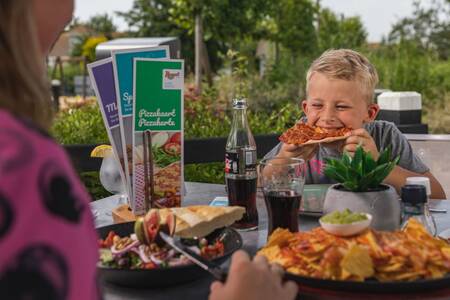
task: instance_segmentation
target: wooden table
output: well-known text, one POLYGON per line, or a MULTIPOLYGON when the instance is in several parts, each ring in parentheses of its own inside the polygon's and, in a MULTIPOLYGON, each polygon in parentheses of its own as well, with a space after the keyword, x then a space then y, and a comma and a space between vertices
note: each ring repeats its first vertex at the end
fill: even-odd
MULTIPOLYGON (((181 299, 185 300, 194 299, 207 299, 209 292, 209 286, 213 279, 207 274, 204 278, 189 283, 168 288, 152 289, 133 289, 116 286, 108 283, 103 283, 104 299, 109 300, 130 299, 128 300, 141 299, 163 300, 168 299, 181 299)), ((354 294, 313 289, 301 287, 301 292, 298 299, 323 299, 327 300, 344 299, 362 299, 366 300, 379 299, 428 299, 433 300, 450 299, 450 286, 448 290, 430 291, 426 293, 389 296, 385 295, 369 295, 354 294)), ((259 229, 254 231, 246 232, 241 233, 244 243, 243 248, 252 255, 256 254, 256 250, 265 244, 267 237, 267 216, 262 195, 258 191, 257 204, 259 219, 259 229)), ((226 193, 223 185, 199 183, 188 183, 186 185, 186 195, 182 204, 183 205, 207 204, 217 196, 225 196, 226 193)), ((121 204, 118 196, 113 196, 92 202, 91 207, 96 213, 96 227, 106 226, 113 223, 111 212, 113 208, 121 204)), ((436 220, 438 232, 450 228, 450 201, 442 200, 433 200, 431 207, 447 209, 448 213, 437 213, 433 214, 436 220)), ((308 230, 319 225, 316 217, 299 216, 299 222, 300 230, 308 230)))

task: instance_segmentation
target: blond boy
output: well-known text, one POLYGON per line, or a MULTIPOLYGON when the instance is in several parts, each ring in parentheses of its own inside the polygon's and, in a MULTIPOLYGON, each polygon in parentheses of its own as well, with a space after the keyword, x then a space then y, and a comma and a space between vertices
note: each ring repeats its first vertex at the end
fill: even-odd
POLYGON ((398 192, 405 183, 408 176, 425 176, 429 178, 431 183, 431 198, 445 199, 445 194, 440 184, 430 172, 428 167, 415 155, 409 143, 393 123, 382 121, 374 121, 380 109, 377 104, 373 102, 373 93, 378 80, 378 75, 373 65, 363 56, 356 51, 345 49, 328 50, 312 63, 307 73, 306 95, 307 99, 302 101, 303 110, 306 116, 305 120, 309 125, 330 128, 348 127, 353 129, 344 142, 332 145, 317 145, 299 146, 281 143, 269 152, 265 157, 301 157, 307 160, 307 165, 306 183, 332 183, 322 172, 325 157, 340 157, 343 151, 354 153, 358 145, 362 146, 364 150, 370 152, 374 158, 378 158, 380 150, 392 146, 394 156, 400 155, 400 162, 383 182, 395 187, 398 192))

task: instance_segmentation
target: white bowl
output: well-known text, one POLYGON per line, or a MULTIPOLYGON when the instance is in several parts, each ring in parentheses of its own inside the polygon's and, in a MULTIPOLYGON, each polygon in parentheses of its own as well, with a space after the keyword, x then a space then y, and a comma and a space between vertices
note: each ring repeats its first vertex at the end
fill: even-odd
POLYGON ((367 219, 365 220, 355 222, 348 224, 336 224, 326 223, 319 219, 319 222, 322 228, 329 233, 339 236, 349 236, 354 235, 368 228, 372 220, 372 216, 371 215, 366 213, 367 219))

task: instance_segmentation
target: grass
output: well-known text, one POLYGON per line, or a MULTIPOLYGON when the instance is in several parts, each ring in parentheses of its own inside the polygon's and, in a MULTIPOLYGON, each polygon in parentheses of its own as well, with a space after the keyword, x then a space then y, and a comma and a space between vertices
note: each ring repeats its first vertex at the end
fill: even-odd
POLYGON ((446 134, 450 133, 450 92, 447 92, 441 101, 437 101, 433 103, 429 103, 423 107, 423 114, 422 123, 428 124, 429 128, 429 133, 438 134, 446 134))

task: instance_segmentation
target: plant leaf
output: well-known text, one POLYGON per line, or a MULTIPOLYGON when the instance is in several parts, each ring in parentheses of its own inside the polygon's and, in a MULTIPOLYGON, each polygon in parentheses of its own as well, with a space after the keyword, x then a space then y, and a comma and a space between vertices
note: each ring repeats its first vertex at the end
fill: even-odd
POLYGON ((360 191, 358 190, 358 186, 355 182, 349 181, 342 183, 342 185, 347 189, 351 191, 360 191))
POLYGON ((389 144, 388 148, 384 149, 381 153, 377 161, 377 165, 379 165, 384 164, 389 162, 391 158, 391 147, 389 144))
POLYGON ((349 166, 351 166, 351 163, 352 159, 348 152, 346 151, 345 151, 342 157, 342 161, 344 165, 349 166))
POLYGON ((335 180, 340 183, 345 182, 346 180, 346 178, 339 173, 335 168, 329 167, 331 168, 327 168, 324 170, 324 174, 328 177, 335 180))
POLYGON ((365 156, 363 163, 363 174, 365 174, 369 173, 374 169, 375 169, 377 165, 376 161, 375 161, 370 153, 367 153, 365 156))
POLYGON ((351 166, 358 174, 362 175, 363 171, 362 168, 362 164, 364 157, 365 153, 362 147, 360 146, 358 146, 356 150, 353 158, 351 162, 351 166))

